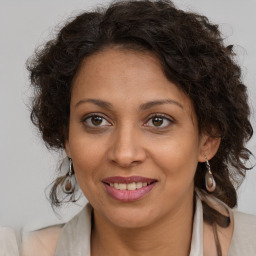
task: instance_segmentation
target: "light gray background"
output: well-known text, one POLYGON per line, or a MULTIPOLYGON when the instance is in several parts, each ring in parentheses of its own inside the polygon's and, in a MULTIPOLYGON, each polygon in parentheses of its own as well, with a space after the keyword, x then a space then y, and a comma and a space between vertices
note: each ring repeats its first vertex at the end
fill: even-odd
MULTIPOLYGON (((53 212, 44 194, 44 190, 56 176, 56 170, 59 154, 47 150, 38 135, 36 129, 30 124, 28 107, 30 91, 25 66, 26 59, 33 53, 35 47, 51 37, 54 32, 54 27, 68 17, 76 14, 85 9, 89 9, 99 4, 103 5, 110 1, 66 0, 0 0, 0 84, 1 88, 0 101, 0 193, 0 225, 8 225, 18 228, 23 226, 30 227, 38 227, 53 223, 65 221, 81 208, 77 206, 71 206, 64 208, 60 213, 63 218, 57 218, 53 212)), ((255 31, 256 19, 256 0, 250 0, 193 0, 175 0, 176 5, 184 9, 191 10, 207 15, 210 20, 219 24, 226 38, 226 42, 234 44, 238 53, 238 62, 242 65, 244 82, 249 86, 249 99, 252 106, 256 109, 256 97, 255 88, 256 74, 255 70, 256 56, 256 35, 255 31)), ((254 171, 250 171, 244 183, 239 191, 239 209, 249 213, 256 214, 256 167, 254 171)), ((249 144, 249 148, 256 156, 256 142, 255 135, 249 144)), ((255 113, 251 120, 256 131, 255 113)), ((83 205, 85 200, 81 200, 79 205, 83 205)))

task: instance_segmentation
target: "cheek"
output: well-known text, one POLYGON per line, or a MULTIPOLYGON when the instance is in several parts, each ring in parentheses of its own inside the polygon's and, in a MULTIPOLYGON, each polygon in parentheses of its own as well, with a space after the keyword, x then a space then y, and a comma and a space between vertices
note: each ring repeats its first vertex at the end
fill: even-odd
POLYGON ((175 138, 169 139, 169 143, 167 143, 154 147, 154 154, 152 154, 154 160, 157 165, 163 170, 163 174, 166 178, 166 182, 168 185, 178 187, 183 185, 184 186, 191 184, 196 170, 198 161, 197 162, 199 148, 198 147, 198 141, 196 137, 194 137, 181 135, 175 138))
POLYGON ((87 198, 89 199, 91 193, 97 193, 96 186, 100 184, 100 177, 103 163, 104 155, 103 148, 93 141, 88 140, 88 138, 84 138, 79 136, 78 137, 73 137, 71 136, 70 140, 70 144, 71 154, 76 175, 77 181, 81 189, 87 198))
POLYGON ((102 185, 100 181, 100 172, 103 168, 100 168, 100 164, 99 151, 87 150, 81 151, 76 154, 73 161, 76 178, 80 188, 82 192, 86 198, 91 204, 95 209, 99 205, 104 205, 104 201, 102 199, 102 191, 101 187, 102 185))

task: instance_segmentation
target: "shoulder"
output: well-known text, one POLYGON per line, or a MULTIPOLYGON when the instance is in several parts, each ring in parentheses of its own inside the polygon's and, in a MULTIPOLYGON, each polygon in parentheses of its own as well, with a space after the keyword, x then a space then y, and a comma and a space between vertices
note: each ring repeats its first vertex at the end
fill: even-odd
POLYGON ((21 255, 24 256, 35 256, 33 255, 42 256, 54 256, 57 244, 62 228, 63 225, 55 225, 57 226, 52 226, 35 231, 34 231, 29 234, 23 239, 22 246, 22 250, 21 255))
POLYGON ((234 216, 234 219, 239 223, 237 224, 243 223, 247 224, 249 223, 256 224, 256 216, 251 214, 244 213, 236 210, 233 210, 232 212, 234 216))
POLYGON ((0 227, 0 249, 1 255, 18 255, 18 246, 16 238, 15 232, 12 228, 6 227, 0 227))
POLYGON ((238 236, 242 237, 242 235, 245 235, 250 237, 254 239, 254 243, 256 240, 256 216, 249 214, 248 214, 241 212, 235 210, 234 212, 233 210, 234 222, 234 236, 238 236))
MULTIPOLYGON (((74 239, 68 239, 71 237, 73 238, 79 236, 77 235, 81 233, 86 231, 89 235, 91 216, 92 207, 88 203, 84 208, 66 223, 57 225, 51 226, 37 230, 24 235, 22 241, 22 245, 21 256, 45 256, 64 255, 63 253, 70 244, 74 239), (56 254, 56 253, 61 251, 61 253, 56 254), (61 248, 64 246, 64 250, 61 248)), ((75 247, 71 244, 72 249, 75 247)))
POLYGON ((248 255, 246 256, 256 255, 256 245, 255 240, 256 242, 256 216, 244 213, 235 210, 233 211, 232 211, 234 219, 234 229, 230 250, 230 255, 248 255))

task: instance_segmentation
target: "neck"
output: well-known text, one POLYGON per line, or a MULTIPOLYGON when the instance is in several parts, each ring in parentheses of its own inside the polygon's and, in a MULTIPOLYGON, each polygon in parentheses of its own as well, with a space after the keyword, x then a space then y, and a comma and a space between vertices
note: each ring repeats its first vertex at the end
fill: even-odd
POLYGON ((91 255, 102 255, 106 256, 111 255, 121 255, 126 256, 131 255, 135 256, 142 255, 152 256, 150 255, 172 256, 176 255, 183 256, 188 256, 190 251, 193 223, 193 198, 189 202, 185 202, 185 205, 181 206, 175 213, 164 217, 152 225, 140 228, 132 228, 130 229, 117 227, 110 223, 108 223, 98 216, 97 213, 94 213, 94 227, 92 231, 91 248, 91 255))

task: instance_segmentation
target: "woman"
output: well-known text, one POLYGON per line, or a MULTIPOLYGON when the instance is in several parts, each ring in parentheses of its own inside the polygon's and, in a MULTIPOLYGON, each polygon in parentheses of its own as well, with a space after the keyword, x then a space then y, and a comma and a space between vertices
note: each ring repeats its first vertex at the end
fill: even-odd
POLYGON ((170 1, 126 1, 112 4, 109 8, 81 14, 62 28, 56 39, 49 42, 35 56, 28 65, 35 90, 31 119, 39 129, 48 147, 65 150, 70 164, 67 174, 57 179, 51 191, 52 204, 58 206, 67 199, 61 195, 62 191, 74 202, 78 184, 89 203, 82 211, 64 226, 51 227, 35 232, 24 245, 24 255, 116 255, 188 255, 192 256, 213 255, 256 255, 256 217, 242 214, 232 210, 237 204, 236 189, 245 175, 246 163, 251 153, 245 146, 253 132, 249 119, 250 112, 247 101, 246 87, 241 82, 240 69, 232 59, 232 46, 225 47, 217 27, 202 16, 177 10, 170 1))

